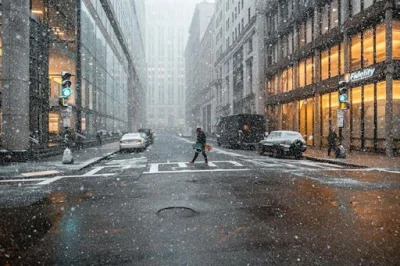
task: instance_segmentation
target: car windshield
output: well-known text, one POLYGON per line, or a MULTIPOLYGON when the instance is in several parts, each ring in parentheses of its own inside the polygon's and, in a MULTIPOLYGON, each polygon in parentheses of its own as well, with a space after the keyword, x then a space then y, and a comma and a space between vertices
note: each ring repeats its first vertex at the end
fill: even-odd
POLYGON ((295 132, 284 132, 282 135, 283 138, 291 140, 300 139, 302 139, 301 135, 299 134, 301 133, 295 132))
POLYGON ((142 138, 142 135, 139 133, 133 133, 131 134, 127 134, 122 137, 122 139, 126 139, 137 138, 142 138))

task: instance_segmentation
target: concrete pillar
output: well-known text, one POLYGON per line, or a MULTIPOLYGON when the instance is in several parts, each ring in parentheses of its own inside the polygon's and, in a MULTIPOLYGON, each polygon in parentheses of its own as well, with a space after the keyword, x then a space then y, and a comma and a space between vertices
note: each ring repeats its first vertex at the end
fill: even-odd
POLYGON ((2 23, 3 38, 2 77, 3 88, 2 95, 3 127, 3 137, 4 147, 8 150, 22 154, 30 148, 29 133, 29 62, 30 46, 29 42, 30 38, 30 0, 2 0, 2 6, 3 10, 2 23))
POLYGON ((393 126, 392 124, 393 120, 393 82, 394 66, 392 56, 392 32, 393 10, 393 1, 387 1, 386 4, 385 20, 386 28, 386 67, 386 96, 385 119, 385 140, 386 138, 385 144, 386 156, 393 157, 393 136, 392 132, 393 126))

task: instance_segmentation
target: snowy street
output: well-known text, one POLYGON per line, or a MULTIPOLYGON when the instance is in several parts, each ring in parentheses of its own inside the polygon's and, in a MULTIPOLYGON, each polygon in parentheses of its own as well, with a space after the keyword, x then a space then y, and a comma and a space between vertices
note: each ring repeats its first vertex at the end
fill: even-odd
POLYGON ((152 146, 143 152, 117 153, 87 168, 68 174, 55 175, 24 182, 4 182, 0 184, 1 214, 1 242, 0 263, 8 262, 13 264, 41 262, 46 265, 98 264, 133 265, 221 265, 304 264, 334 262, 354 265, 366 260, 389 264, 398 264, 400 207, 398 198, 400 186, 400 174, 395 172, 379 172, 373 169, 360 169, 304 160, 278 159, 258 155, 255 151, 247 151, 216 148, 208 153, 209 165, 204 165, 201 153, 194 165, 188 163, 194 153, 189 140, 167 135, 159 135, 152 146))

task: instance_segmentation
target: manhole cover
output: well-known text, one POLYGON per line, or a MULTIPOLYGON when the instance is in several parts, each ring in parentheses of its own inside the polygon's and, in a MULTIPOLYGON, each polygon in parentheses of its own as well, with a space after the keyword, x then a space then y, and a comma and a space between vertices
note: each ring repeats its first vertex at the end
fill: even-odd
POLYGON ((160 210, 156 213, 161 217, 165 218, 172 217, 177 217, 186 218, 195 216, 197 213, 193 209, 185 207, 168 207, 160 210))

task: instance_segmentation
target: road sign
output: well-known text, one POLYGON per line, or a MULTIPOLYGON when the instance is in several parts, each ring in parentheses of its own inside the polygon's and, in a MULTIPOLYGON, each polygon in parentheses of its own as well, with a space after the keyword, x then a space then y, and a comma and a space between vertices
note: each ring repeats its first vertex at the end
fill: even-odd
POLYGON ((63 120, 63 127, 65 128, 69 128, 70 126, 70 119, 66 118, 64 119, 63 120))
POLYGON ((68 108, 63 108, 61 111, 61 116, 64 118, 70 118, 72 115, 72 107, 70 106, 66 107, 68 108))
POLYGON ((337 111, 337 127, 342 128, 344 127, 344 111, 340 109, 338 110, 337 111))

